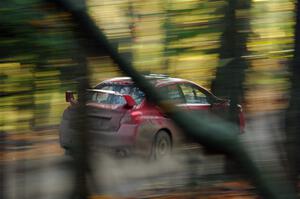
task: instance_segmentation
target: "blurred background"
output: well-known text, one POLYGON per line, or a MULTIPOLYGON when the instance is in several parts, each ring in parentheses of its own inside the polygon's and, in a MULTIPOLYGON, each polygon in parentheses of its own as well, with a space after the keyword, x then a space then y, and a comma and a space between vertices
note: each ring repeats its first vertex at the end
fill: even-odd
MULTIPOLYGON (((295 0, 116 0, 78 0, 69 2, 79 9, 85 10, 108 38, 111 46, 115 47, 123 58, 132 63, 139 72, 164 74, 193 81, 209 89, 218 96, 229 98, 234 102, 242 104, 246 115, 247 123, 246 132, 241 138, 257 162, 268 170, 292 176, 291 182, 297 182, 299 159, 297 154, 300 139, 297 134, 299 123, 299 72, 298 59, 299 53, 296 27, 297 5, 295 0)), ((72 20, 72 13, 53 3, 39 0, 1 0, 0 5, 0 139, 0 194, 0 198, 73 198, 74 175, 70 158, 65 156, 58 142, 58 129, 63 111, 69 105, 65 100, 65 90, 77 90, 78 79, 87 78, 91 87, 106 79, 125 75, 121 72, 107 52, 94 51, 93 42, 85 40, 85 30, 72 20)), ((225 197, 256 198, 257 191, 244 176, 224 174, 224 159, 223 155, 205 156, 197 152, 194 156, 183 155, 160 163, 149 163, 139 159, 131 160, 95 156, 95 163, 97 170, 93 176, 99 183, 90 190, 90 198, 110 198, 173 197, 184 198, 188 197, 211 198, 225 197)))

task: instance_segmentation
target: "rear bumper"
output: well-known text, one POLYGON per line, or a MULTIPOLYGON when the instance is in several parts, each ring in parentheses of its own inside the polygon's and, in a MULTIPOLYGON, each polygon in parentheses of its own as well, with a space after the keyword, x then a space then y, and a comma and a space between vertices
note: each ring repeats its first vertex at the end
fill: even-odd
MULTIPOLYGON (((102 147, 107 148, 132 148, 135 146, 137 131, 137 125, 131 124, 122 124, 118 130, 119 131, 113 131, 109 132, 105 131, 93 131, 89 130, 89 144, 91 148, 98 148, 102 147)), ((68 120, 62 119, 59 129, 59 138, 61 147, 66 149, 70 149, 74 147, 75 147, 75 129, 71 127, 70 123, 68 120)))
POLYGON ((103 131, 89 131, 90 133, 91 139, 91 143, 93 146, 100 147, 111 147, 115 148, 124 147, 133 147, 135 146, 137 130, 137 125, 131 124, 124 124, 122 125, 121 125, 118 131, 109 132, 103 131))

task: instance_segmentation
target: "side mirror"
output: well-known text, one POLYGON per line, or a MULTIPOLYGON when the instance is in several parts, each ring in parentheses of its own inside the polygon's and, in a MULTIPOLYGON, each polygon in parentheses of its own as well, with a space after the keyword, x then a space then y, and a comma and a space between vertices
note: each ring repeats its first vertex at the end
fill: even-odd
POLYGON ((65 94, 65 98, 66 102, 68 102, 72 104, 75 104, 75 100, 76 101, 74 96, 74 92, 72 91, 66 91, 65 94))
POLYGON ((124 104, 125 107, 130 109, 131 108, 135 106, 136 104, 135 100, 129 95, 125 95, 123 96, 126 102, 125 106, 124 104))

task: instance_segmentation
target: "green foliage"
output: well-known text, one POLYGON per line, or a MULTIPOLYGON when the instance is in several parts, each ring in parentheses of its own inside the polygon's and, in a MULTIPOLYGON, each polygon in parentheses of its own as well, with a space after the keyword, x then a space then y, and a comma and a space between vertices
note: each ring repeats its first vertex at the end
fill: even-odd
MULTIPOLYGON (((124 1, 113 2, 108 0, 98 1, 87 0, 88 9, 98 24, 129 61, 131 59, 138 70, 160 73, 164 73, 193 80, 205 86, 209 86, 211 81, 222 67, 223 59, 232 58, 227 54, 233 52, 247 61, 229 69, 224 81, 235 79, 232 74, 238 75, 245 72, 244 80, 239 80, 239 88, 243 89, 247 86, 262 86, 288 88, 286 67, 282 64, 291 58, 293 43, 293 1, 252 1, 252 6, 250 1, 200 0, 189 1, 181 0, 162 1, 150 0, 146 2, 124 1), (236 33, 232 33, 228 25, 227 13, 229 4, 236 2, 237 10, 236 33), (232 42, 234 36, 236 45, 232 42)), ((52 120, 47 112, 53 112, 57 113, 54 123, 58 121, 60 112, 58 108, 65 106, 63 102, 63 91, 73 89, 75 85, 73 80, 79 76, 79 66, 77 59, 81 51, 78 42, 83 42, 77 33, 79 28, 70 20, 70 14, 57 9, 51 4, 46 4, 39 0, 1 0, 0 5, 0 73, 2 102, 5 106, 5 110, 9 109, 12 114, 5 118, 14 118, 13 115, 20 115, 18 111, 23 110, 31 112, 26 114, 30 120, 39 117, 46 121, 52 120), (60 104, 56 109, 54 101, 60 104)), ((93 84, 113 76, 121 75, 118 69, 114 68, 111 60, 90 53, 87 58, 93 84)), ((18 119, 14 119, 15 124, 7 126, 18 126, 18 119)), ((232 85, 228 84, 225 90, 229 91, 232 85)), ((93 46, 89 42, 83 41, 88 46, 93 46)))
POLYGON ((49 118, 52 111, 51 105, 56 99, 52 98, 61 88, 61 82, 58 80, 68 80, 76 78, 76 63, 71 59, 76 55, 77 42, 71 29, 73 25, 69 21, 69 17, 66 13, 62 13, 38 0, 16 0, 10 1, 1 1, 0 18, 0 48, 5 50, 0 50, 1 86, 2 103, 5 104, 2 110, 8 112, 7 117, 2 118, 5 126, 3 130, 27 130, 32 127, 43 125, 50 125, 59 121, 59 115, 54 116, 58 118, 49 118), (12 100, 10 96, 14 96, 13 103, 7 103, 12 100), (54 63, 64 62, 64 64, 56 64, 54 63), (23 118, 19 114, 28 116, 23 118), (46 92, 48 97, 44 100, 46 92), (57 60, 53 62, 50 60, 57 60))

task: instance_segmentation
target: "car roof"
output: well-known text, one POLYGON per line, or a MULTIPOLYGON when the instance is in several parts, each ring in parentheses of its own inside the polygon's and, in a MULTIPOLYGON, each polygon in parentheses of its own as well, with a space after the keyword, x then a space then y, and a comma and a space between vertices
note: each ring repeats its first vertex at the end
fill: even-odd
MULTIPOLYGON (((144 77, 152 83, 155 87, 159 87, 164 86, 175 83, 190 83, 195 85, 199 88, 200 88, 205 92, 210 95, 216 98, 218 98, 217 97, 213 95, 210 91, 203 87, 191 81, 184 79, 179 78, 175 78, 164 75, 151 74, 149 75, 144 75, 144 77)), ((98 84, 95 88, 97 88, 98 85, 105 84, 109 84, 114 83, 124 85, 129 84, 127 85, 132 85, 133 83, 132 79, 129 77, 117 77, 109 79, 108 79, 98 84)))
MULTIPOLYGON (((149 74, 151 75, 144 75, 144 77, 148 80, 156 87, 158 87, 167 84, 171 83, 184 82, 190 82, 190 81, 179 78, 174 78, 164 75, 155 75, 149 74)), ((133 82, 131 78, 129 77, 116 77, 114 78, 108 79, 100 83, 100 84, 107 83, 111 83, 128 84, 132 84, 133 82)))

